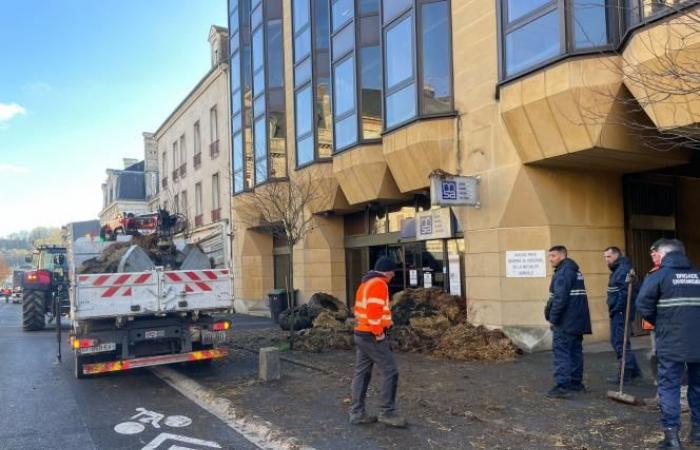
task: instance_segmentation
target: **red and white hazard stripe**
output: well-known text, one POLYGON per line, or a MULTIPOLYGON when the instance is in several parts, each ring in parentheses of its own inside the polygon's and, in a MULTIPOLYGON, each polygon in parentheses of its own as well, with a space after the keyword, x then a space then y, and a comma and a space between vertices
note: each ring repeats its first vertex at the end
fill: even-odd
POLYGON ((78 280, 81 286, 86 287, 105 288, 101 295, 104 298, 110 298, 116 295, 119 296, 128 297, 133 295, 133 286, 139 286, 148 283, 152 277, 152 273, 137 273, 133 274, 126 273, 122 274, 79 275, 78 280))
POLYGON ((229 271, 225 269, 219 270, 203 270, 191 271, 169 272, 164 273, 165 277, 171 282, 184 285, 184 293, 195 293, 208 292, 212 291, 212 287, 209 283, 219 280, 227 278, 229 271))

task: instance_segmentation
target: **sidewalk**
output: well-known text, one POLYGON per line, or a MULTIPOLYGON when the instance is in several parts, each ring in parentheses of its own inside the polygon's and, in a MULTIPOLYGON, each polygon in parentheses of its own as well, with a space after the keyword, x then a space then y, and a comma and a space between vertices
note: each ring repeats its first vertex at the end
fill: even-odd
MULTIPOLYGON (((350 350, 320 353, 282 352, 283 357, 296 363, 283 362, 283 380, 271 383, 257 382, 257 354, 234 348, 229 358, 207 369, 187 367, 180 370, 219 396, 230 400, 237 410, 264 420, 306 445, 319 449, 634 449, 653 448, 660 437, 657 412, 654 408, 622 405, 606 400, 606 390, 615 388, 604 381, 615 365, 612 352, 595 352, 603 346, 590 346, 585 356, 586 368, 585 382, 591 391, 569 400, 550 400, 542 395, 551 385, 551 354, 547 352, 524 356, 513 362, 455 362, 436 359, 417 354, 396 353, 400 369, 399 408, 409 421, 409 428, 404 430, 390 429, 378 424, 362 427, 351 427, 346 419, 355 354, 350 350)), ((654 388, 649 377, 626 390, 641 398, 654 396, 654 388)), ((377 411, 378 383, 374 380, 369 393, 369 411, 377 411)), ((649 365, 643 364, 646 373, 649 365)))

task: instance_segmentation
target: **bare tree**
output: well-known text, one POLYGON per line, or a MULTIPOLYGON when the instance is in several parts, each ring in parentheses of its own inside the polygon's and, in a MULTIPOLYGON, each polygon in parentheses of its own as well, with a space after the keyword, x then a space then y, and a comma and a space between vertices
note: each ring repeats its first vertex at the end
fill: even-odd
POLYGON ((272 180, 265 184, 256 188, 253 192, 240 196, 243 207, 239 209, 239 219, 245 226, 254 227, 258 230, 269 233, 274 236, 285 239, 290 258, 286 287, 290 306, 294 307, 294 279, 293 275, 294 257, 294 247, 308 236, 316 228, 316 219, 314 214, 329 208, 329 204, 333 195, 333 181, 329 178, 323 176, 321 170, 317 167, 311 167, 296 172, 287 180, 272 180))
MULTIPOLYGON (((700 148, 700 106, 700 7, 697 0, 642 0, 637 6, 631 6, 633 2, 620 2, 620 6, 612 6, 616 16, 641 23, 656 19, 660 20, 625 37, 624 29, 621 35, 627 39, 634 39, 634 47, 622 46, 613 52, 605 51, 601 55, 614 57, 600 60, 605 70, 609 70, 623 82, 626 88, 622 92, 605 87, 588 86, 593 95, 583 93, 577 100, 580 118, 568 118, 575 122, 583 121, 582 125, 607 123, 622 126, 645 147, 658 151, 668 151, 700 148), (672 117, 673 127, 659 122, 661 116, 672 117), (615 107, 611 109, 600 105, 613 103, 615 107)), ((600 2, 591 2, 590 8, 600 8, 600 2)))

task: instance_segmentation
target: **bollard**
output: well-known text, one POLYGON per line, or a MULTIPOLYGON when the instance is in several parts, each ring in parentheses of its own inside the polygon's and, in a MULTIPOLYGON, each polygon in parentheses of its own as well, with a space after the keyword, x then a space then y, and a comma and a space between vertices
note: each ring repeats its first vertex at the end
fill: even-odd
POLYGON ((268 381, 279 380, 281 377, 281 367, 279 349, 275 347, 266 347, 259 350, 259 378, 264 381, 268 381))

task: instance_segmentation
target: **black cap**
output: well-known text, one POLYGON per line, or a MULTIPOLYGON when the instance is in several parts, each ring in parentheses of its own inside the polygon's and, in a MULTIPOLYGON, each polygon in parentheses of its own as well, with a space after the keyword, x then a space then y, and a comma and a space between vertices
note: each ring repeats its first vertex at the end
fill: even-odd
POLYGON ((396 264, 392 260, 387 257, 381 257, 375 262, 374 270, 378 272, 391 272, 396 270, 397 268, 396 264))

